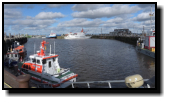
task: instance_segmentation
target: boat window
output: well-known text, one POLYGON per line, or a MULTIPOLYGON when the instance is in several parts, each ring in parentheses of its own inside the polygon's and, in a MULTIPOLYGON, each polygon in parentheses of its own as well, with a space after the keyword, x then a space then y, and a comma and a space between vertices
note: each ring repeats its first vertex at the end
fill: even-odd
POLYGON ((23 68, 25 68, 25 64, 24 63, 23 68))
POLYGON ((49 67, 51 67, 51 61, 49 61, 49 67))
POLYGON ((28 69, 28 65, 26 65, 25 68, 28 69))
POLYGON ((53 58, 53 62, 54 62, 56 58, 53 58))
POLYGON ((155 33, 153 33, 153 36, 155 36, 155 33))
POLYGON ((32 58, 32 62, 35 63, 36 61, 36 59, 32 58))
POLYGON ((22 51, 22 49, 21 49, 18 51, 22 51))
POLYGON ((15 57, 17 57, 17 54, 15 54, 15 57))
POLYGON ((29 70, 31 70, 30 64, 28 67, 29 70))
POLYGON ((7 54, 7 57, 9 57, 9 54, 7 54))
POLYGON ((44 64, 46 64, 46 59, 43 59, 42 62, 44 64))
POLYGON ((11 57, 13 57, 13 54, 11 54, 11 57))
POLYGON ((40 60, 37 59, 37 64, 40 64, 40 60))

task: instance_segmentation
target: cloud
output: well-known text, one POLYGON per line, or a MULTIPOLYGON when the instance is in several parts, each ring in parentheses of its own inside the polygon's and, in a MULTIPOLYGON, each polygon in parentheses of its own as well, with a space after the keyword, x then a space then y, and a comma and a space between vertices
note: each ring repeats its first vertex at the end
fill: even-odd
POLYGON ((149 9, 152 5, 152 8, 155 8, 155 4, 138 4, 139 7, 143 8, 148 7, 149 9))
POLYGON ((47 4, 47 6, 51 8, 55 8, 56 7, 57 8, 62 6, 66 6, 68 4, 47 4))
POLYGON ((15 9, 4 9, 4 18, 7 19, 18 19, 22 17, 22 12, 15 9))
POLYGON ((112 22, 119 23, 123 21, 123 18, 119 17, 116 17, 116 18, 108 20, 107 22, 110 23, 112 22))
MULTIPOLYGON (((150 16, 148 15, 151 13, 147 12, 144 12, 138 15, 138 16, 133 18, 134 21, 143 21, 150 20, 150 16)), ((152 16, 153 21, 155 18, 155 13, 154 16, 152 16)))
POLYGON ((97 9, 85 11, 79 12, 75 12, 71 15, 75 18, 90 18, 92 19, 97 18, 108 17, 106 18, 115 17, 119 15, 129 14, 134 13, 140 10, 141 9, 137 6, 131 6, 131 7, 128 5, 116 4, 118 5, 114 5, 111 7, 102 7, 97 9))
POLYGON ((72 27, 76 27, 74 26, 79 27, 87 27, 94 26, 98 26, 104 21, 102 21, 99 19, 94 19, 93 21, 89 21, 86 19, 81 18, 78 18, 68 21, 63 22, 58 24, 58 28, 60 26, 72 27))
POLYGON ((4 7, 7 8, 13 8, 22 7, 20 8, 24 7, 25 4, 4 4, 4 7))
POLYGON ((102 7, 106 6, 108 4, 75 4, 71 9, 74 11, 83 11, 92 10, 102 7))
POLYGON ((20 7, 18 8, 32 8, 30 9, 35 8, 33 7, 37 4, 4 4, 4 8, 10 8, 11 9, 20 7))
POLYGON ((62 18, 66 16, 62 14, 63 13, 57 12, 52 13, 54 12, 40 12, 39 14, 34 17, 37 19, 49 19, 62 18))

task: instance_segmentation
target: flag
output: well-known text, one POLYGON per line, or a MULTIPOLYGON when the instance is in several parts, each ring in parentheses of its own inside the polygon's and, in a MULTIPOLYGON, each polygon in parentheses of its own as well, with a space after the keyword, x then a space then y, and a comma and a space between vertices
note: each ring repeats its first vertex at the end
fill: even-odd
POLYGON ((149 16, 153 16, 154 14, 155 13, 151 14, 150 12, 149 16))

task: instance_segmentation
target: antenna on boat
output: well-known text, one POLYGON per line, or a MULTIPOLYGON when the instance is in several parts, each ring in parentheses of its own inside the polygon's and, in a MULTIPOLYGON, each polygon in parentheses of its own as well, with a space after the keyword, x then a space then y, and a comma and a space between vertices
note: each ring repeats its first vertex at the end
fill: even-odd
POLYGON ((35 53, 35 41, 34 43, 34 55, 35 53))
POLYGON ((50 45, 50 56, 51 54, 51 43, 50 45))
POLYGON ((54 42, 54 55, 55 53, 55 40, 54 42))

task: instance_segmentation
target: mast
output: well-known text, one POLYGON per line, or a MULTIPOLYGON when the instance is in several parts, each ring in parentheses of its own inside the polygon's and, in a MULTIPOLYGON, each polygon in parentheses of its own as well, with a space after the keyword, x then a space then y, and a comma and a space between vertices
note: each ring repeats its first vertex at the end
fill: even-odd
POLYGON ((45 56, 44 49, 45 44, 49 44, 47 42, 43 40, 41 43, 42 44, 40 48, 41 50, 40 54, 39 52, 38 55, 41 56, 45 56))
MULTIPOLYGON (((150 30, 152 30, 151 25, 152 21, 152 17, 150 16, 151 19, 150 24, 150 30)), ((152 5, 151 7, 151 15, 152 13, 152 5)))
POLYGON ((51 53, 51 43, 50 45, 50 55, 51 53))
POLYGON ((54 55, 55 53, 55 40, 54 42, 54 55))
POLYGON ((150 29, 152 32, 152 17, 154 13, 152 13, 152 5, 151 7, 151 11, 149 15, 150 17, 150 21, 151 19, 150 24, 150 29))

